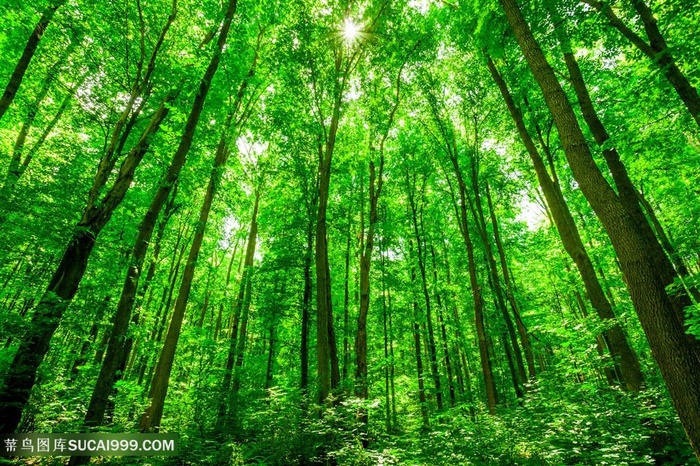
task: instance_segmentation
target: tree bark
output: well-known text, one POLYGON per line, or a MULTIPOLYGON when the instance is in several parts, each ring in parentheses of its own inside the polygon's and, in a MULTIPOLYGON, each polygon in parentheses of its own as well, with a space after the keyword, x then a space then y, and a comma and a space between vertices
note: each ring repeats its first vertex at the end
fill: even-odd
MULTIPOLYGON (((637 189, 632 182, 616 148, 609 145, 610 136, 595 110, 580 68, 564 31, 560 36, 560 41, 564 50, 565 61, 584 119, 596 142, 602 149, 603 156, 612 175, 621 202, 634 222, 636 227, 647 246, 647 252, 652 258, 663 281, 665 286, 671 285, 677 277, 682 279, 681 270, 677 271, 657 239, 642 210, 637 189)), ((693 303, 684 289, 670 296, 679 320, 684 323, 685 319, 684 309, 693 303)), ((689 336, 692 344, 696 344, 694 337, 689 336)))

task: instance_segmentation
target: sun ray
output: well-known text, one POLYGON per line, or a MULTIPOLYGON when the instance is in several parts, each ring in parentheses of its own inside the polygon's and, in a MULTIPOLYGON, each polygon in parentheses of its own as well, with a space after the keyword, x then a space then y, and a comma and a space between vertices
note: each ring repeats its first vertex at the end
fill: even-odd
POLYGON ((361 33, 361 26, 357 24, 350 18, 346 18, 343 24, 342 33, 343 38, 346 43, 350 45, 360 37, 361 33))

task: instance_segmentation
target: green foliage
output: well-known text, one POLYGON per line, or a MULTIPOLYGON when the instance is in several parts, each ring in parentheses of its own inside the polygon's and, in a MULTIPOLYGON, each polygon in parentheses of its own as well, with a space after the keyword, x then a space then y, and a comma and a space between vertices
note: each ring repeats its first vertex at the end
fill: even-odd
MULTIPOLYGON (((239 2, 229 39, 167 212, 161 212, 144 262, 127 337, 134 341, 113 389, 100 431, 133 432, 150 401, 149 391, 176 300, 217 147, 222 135, 231 153, 221 175, 196 267, 168 388, 161 430, 182 435, 179 458, 99 458, 94 464, 349 465, 426 465, 695 464, 634 308, 610 240, 569 169, 549 110, 497 1, 269 1, 239 2), (487 55, 497 62, 551 175, 557 179, 616 319, 602 322, 590 304, 576 266, 564 249, 533 169, 500 94, 485 65, 487 55), (317 406, 316 249, 319 197, 319 159, 333 146, 326 220, 335 342, 341 379, 333 400, 317 406), (605 345, 604 333, 619 322, 643 369, 647 387, 639 393, 623 392, 615 375, 619 365, 605 345), (370 160, 378 175, 381 149, 384 163, 367 290, 360 290, 360 265, 369 225, 370 160), (358 309, 364 292, 370 293, 367 321, 368 400, 354 398, 358 309), (487 356, 499 401, 494 415, 488 414, 470 271, 482 296, 487 356), (535 379, 524 380, 509 363, 517 350, 525 358, 522 339, 510 345, 501 300, 512 321, 521 323, 530 339, 535 379), (256 193, 260 200, 250 287, 246 290, 243 265, 256 193), (487 182, 504 251, 498 249, 486 197, 487 182), (341 30, 347 19, 360 26, 359 36, 349 41, 341 30), (250 303, 246 334, 241 337, 241 302, 250 303), (473 243, 474 261, 468 260, 464 225, 473 243), (228 368, 240 387, 224 386, 228 368), (300 388, 302 369, 308 369, 308 387, 300 388), (300 367, 305 337, 308 367, 300 367)), ((180 141, 221 24, 222 1, 178 0, 178 15, 164 41, 149 81, 127 119, 103 195, 115 179, 122 162, 171 88, 179 91, 120 205, 97 237, 75 298, 63 302, 49 285, 73 236, 93 230, 78 224, 95 176, 127 102, 171 10, 172 0, 141 2, 95 2, 71 0, 60 9, 44 35, 15 100, 0 124, 0 391, 39 301, 67 307, 44 358, 20 428, 38 432, 77 432, 86 429, 83 421, 104 356, 138 228, 180 141), (26 168, 13 182, 12 166, 17 155, 26 168)), ((655 214, 654 230, 688 273, 668 287, 669 296, 698 288, 700 248, 700 137, 664 74, 592 9, 572 0, 523 4, 525 16, 572 103, 579 101, 569 83, 557 32, 564 31, 578 60, 595 108, 612 138, 599 148, 580 115, 579 120, 605 178, 613 184, 601 151, 616 147, 631 179, 655 214)), ((698 88, 698 8, 684 0, 663 0, 651 5, 681 71, 698 88)), ((6 1, 0 5, 0 84, 6 84, 46 1, 6 1)), ((645 33, 629 1, 613 7, 637 34, 645 33)), ((700 338, 700 306, 685 308, 688 333, 700 338)), ((61 464, 61 459, 33 460, 34 464, 61 464)))

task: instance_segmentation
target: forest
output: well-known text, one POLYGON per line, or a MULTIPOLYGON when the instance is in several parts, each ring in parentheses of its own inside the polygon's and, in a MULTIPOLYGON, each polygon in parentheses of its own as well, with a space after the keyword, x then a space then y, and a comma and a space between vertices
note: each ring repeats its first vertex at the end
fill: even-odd
POLYGON ((698 465, 700 442, 700 6, 689 0, 118 0, 2 0, 0 14, 0 433, 177 433, 180 447, 176 456, 57 456, 0 458, 0 464, 231 465, 698 465))

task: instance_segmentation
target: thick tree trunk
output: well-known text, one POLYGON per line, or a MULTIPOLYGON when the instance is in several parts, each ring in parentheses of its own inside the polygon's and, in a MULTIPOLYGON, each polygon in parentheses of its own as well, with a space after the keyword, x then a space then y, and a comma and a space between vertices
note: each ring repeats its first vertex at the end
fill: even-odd
POLYGON ((674 404, 696 456, 700 458, 700 364, 700 355, 688 340, 682 324, 675 316, 674 306, 666 293, 662 278, 658 274, 654 262, 647 256, 646 243, 635 227, 635 222, 598 169, 579 126, 572 108, 554 73, 524 18, 515 0, 499 0, 512 28, 519 45, 542 92, 556 124, 567 159, 577 182, 608 233, 627 280, 627 287, 654 356, 668 387, 674 404))
MULTIPOLYGON (((681 277, 681 270, 676 271, 648 222, 640 205, 638 191, 632 182, 616 148, 608 144, 610 136, 595 110, 580 68, 571 48, 566 34, 562 33, 559 38, 564 50, 564 57, 583 117, 596 142, 600 146, 618 192, 619 198, 627 212, 633 220, 640 235, 647 245, 647 253, 655 263, 658 272, 663 281, 665 286, 671 285, 677 277, 681 277)), ((693 303, 690 298, 684 290, 673 294, 671 298, 680 321, 685 322, 684 309, 693 303)), ((690 336, 691 344, 697 344, 695 338, 690 336)))

